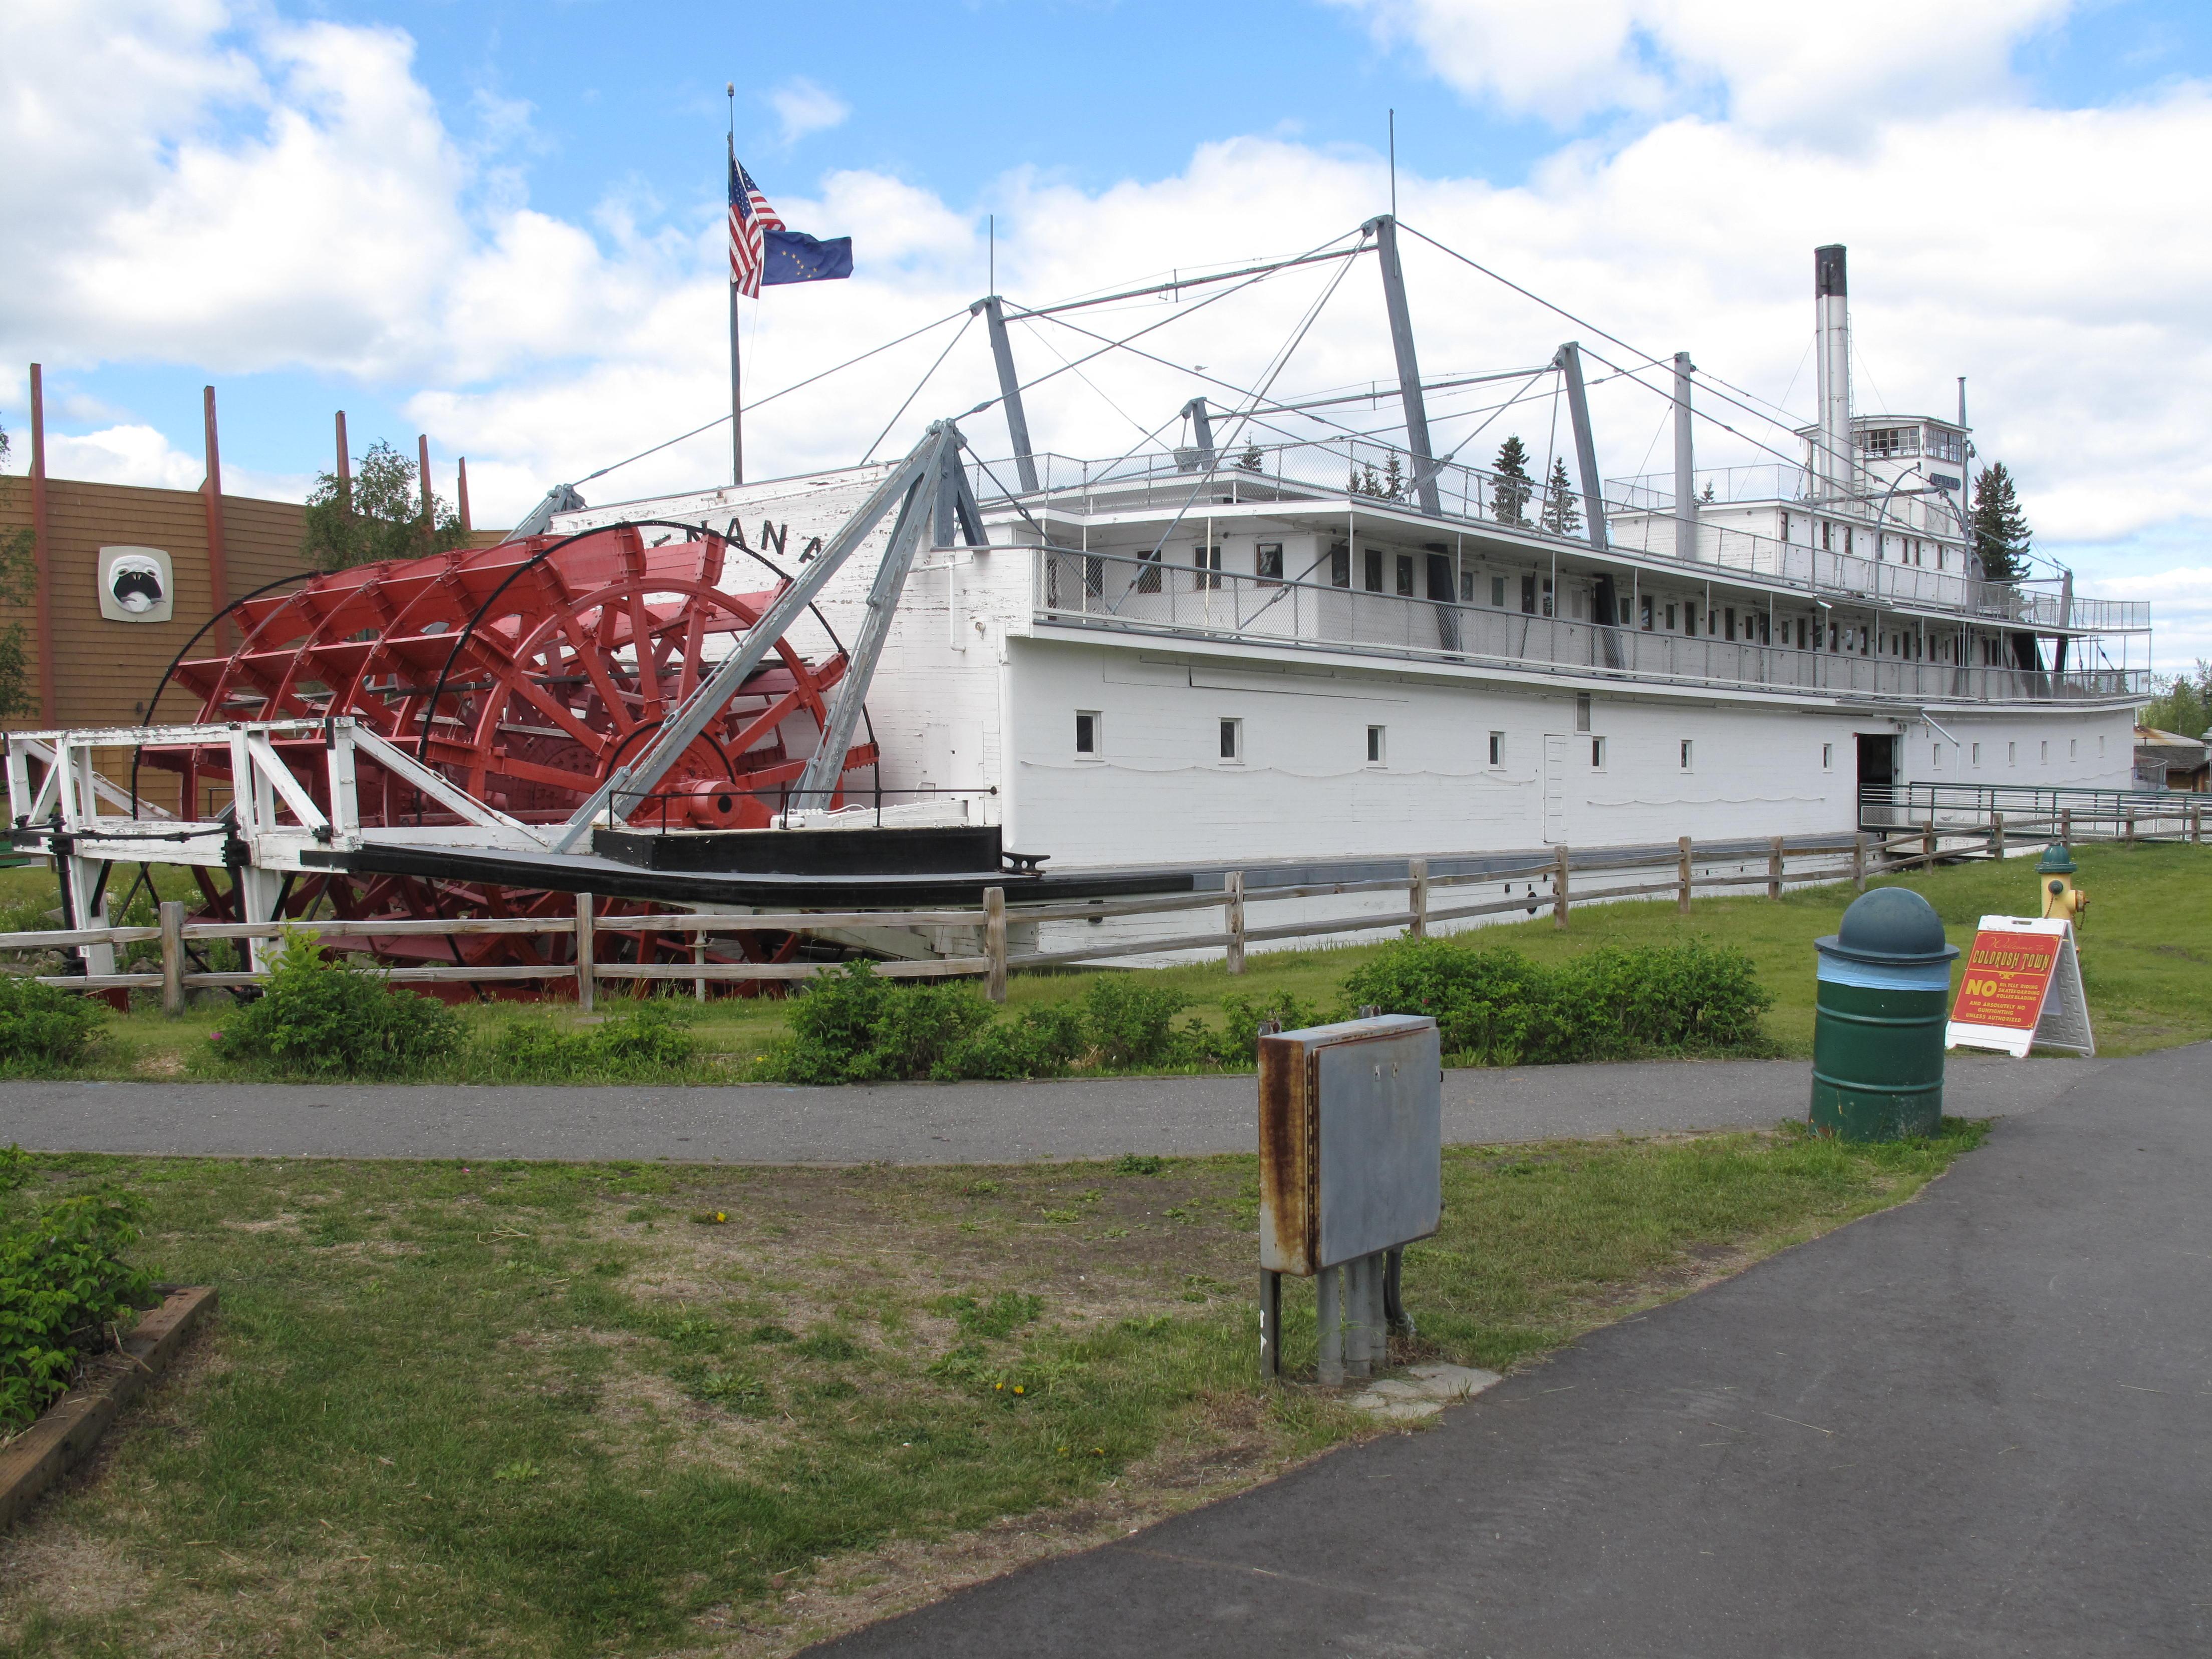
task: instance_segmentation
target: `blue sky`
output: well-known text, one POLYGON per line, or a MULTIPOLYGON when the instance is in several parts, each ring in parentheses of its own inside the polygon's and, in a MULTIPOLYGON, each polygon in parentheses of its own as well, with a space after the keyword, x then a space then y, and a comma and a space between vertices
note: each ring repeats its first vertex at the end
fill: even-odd
MULTIPOLYGON (((431 429, 441 456, 465 449, 492 515, 617 447, 664 436, 713 411, 720 350, 712 308, 725 80, 736 80, 739 154, 801 228, 856 236, 863 276, 845 293, 779 299, 758 314, 764 375, 823 362, 983 290, 982 216, 999 214, 1003 287, 1033 300, 1128 276, 1304 246, 1383 206, 1385 111, 1395 107, 1407 212, 1636 340, 1687 347, 1738 383, 1780 397, 1802 354, 1804 251, 1816 240, 1851 240, 1862 356, 1894 402, 1929 404, 1970 373, 1989 452, 2013 457, 2048 538, 2122 580, 2201 569, 2212 645, 2212 560, 2197 550, 2204 464, 2185 435, 2212 416, 2195 226, 2212 217, 2204 183, 2160 159, 2203 151, 2212 9, 2136 0, 1927 0, 1918 7, 1837 14, 1816 37, 1801 11, 1735 1, 1354 0, 1281 4, 637 5, 64 0, 0 21, 0 209, 38 254, 0 276, 7 358, 47 362, 50 424, 82 470, 174 482, 197 471, 199 386, 217 383, 233 486, 294 491, 329 460, 330 410, 347 407, 356 443, 431 429)), ((1558 324, 1495 309, 1434 268, 1412 271, 1435 361, 1484 368, 1558 337, 1558 324)), ((855 453, 919 368, 895 361, 862 393, 792 411, 762 445, 796 465, 855 453)), ((1373 319, 1353 314, 1310 370, 1321 384, 1376 372, 1373 319)), ((641 489, 710 476, 712 440, 635 475, 641 489)), ((1608 471, 1633 470, 1650 421, 1638 409, 1607 426, 1608 471)), ((0 372, 0 420, 21 431, 21 371, 0 372)), ((1216 359, 1263 360, 1259 332, 1212 345, 1216 359)), ((1110 441, 1067 411, 1066 446, 1110 441)))

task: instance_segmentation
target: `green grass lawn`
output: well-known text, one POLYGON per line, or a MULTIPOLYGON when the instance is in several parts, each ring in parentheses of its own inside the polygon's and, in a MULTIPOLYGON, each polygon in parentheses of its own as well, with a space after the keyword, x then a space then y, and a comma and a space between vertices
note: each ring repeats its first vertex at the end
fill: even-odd
MULTIPOLYGON (((1253 1313, 1255 1168, 1250 1157, 921 1170, 54 1158, 14 1205, 106 1180, 143 1192, 153 1212, 141 1257, 163 1278, 219 1285, 222 1312, 82 1469, 0 1543, 0 1650, 13 1656, 776 1654, 1040 1555, 1087 1544, 1272 1474, 1335 1442, 1382 1431, 1309 1382, 1315 1340, 1310 1285, 1290 1286, 1287 1382, 1259 1382, 1253 1313)), ((1954 1122, 1936 1143, 1843 1147, 1794 1131, 1448 1151, 1443 1232, 1408 1251, 1405 1296, 1423 1334, 1393 1353, 1507 1368, 1797 1241, 1909 1197, 1980 1135, 1954 1122)))
MULTIPOLYGON (((2100 1052, 2124 1055, 2212 1036, 2212 848, 2146 842, 2132 848, 2100 844, 2077 849, 2081 882, 2092 898, 2081 941, 2083 971, 2100 1052)), ((1544 962, 1601 945, 1665 944, 1696 936, 1748 951, 1776 1000, 1765 1027, 1782 1054, 1810 1056, 1814 989, 1813 939, 1833 932, 1853 891, 1845 884, 1792 892, 1778 903, 1759 896, 1697 898, 1687 918, 1668 900, 1584 907, 1572 911, 1570 929, 1559 933, 1548 919, 1480 928, 1468 935, 1481 945, 1509 944, 1544 962)), ((1374 951, 1374 945, 1255 953, 1244 976, 1232 978, 1218 963, 1140 971, 1158 975, 1192 997, 1191 1012, 1218 1024, 1224 995, 1286 989, 1311 1004, 1332 1006, 1345 973, 1374 951)), ((2032 914, 2037 896, 2032 859, 2012 859, 2002 865, 1975 862, 1891 879, 1925 895, 1962 948, 1982 914, 2032 914)), ((112 1041, 86 1074, 112 1078, 180 1075, 184 1052, 224 1023, 228 1004, 197 1004, 181 1020, 165 1019, 148 998, 112 1024, 112 1041)), ((696 1080, 741 1080, 783 1028, 781 1002, 771 999, 717 999, 702 1006, 696 1028, 710 1056, 696 1080)), ((1012 1007, 1079 998, 1094 972, 1056 970, 1013 975, 1008 992, 1012 1007)), ((51 874, 23 869, 0 873, 0 901, 33 918, 53 902, 51 874)), ((512 1005, 477 1005, 469 1016, 485 1033, 514 1012, 512 1005)), ((575 1019, 573 1005, 554 1004, 556 1019, 575 1019)))

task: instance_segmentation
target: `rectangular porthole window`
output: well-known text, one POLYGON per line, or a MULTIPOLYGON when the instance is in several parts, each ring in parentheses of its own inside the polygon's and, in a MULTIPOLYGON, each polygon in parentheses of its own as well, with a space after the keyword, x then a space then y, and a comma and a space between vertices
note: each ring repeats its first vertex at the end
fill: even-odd
POLYGON ((1138 557, 1141 567, 1135 580, 1134 589, 1139 593, 1158 594, 1162 591, 1160 566, 1161 550, 1156 547, 1139 551, 1138 557))
POLYGON ((1592 726, 1592 698, 1590 694, 1577 694, 1576 701, 1576 730, 1579 732, 1589 732, 1592 726))
POLYGON ((2008 767, 2017 764, 2017 742, 2008 741, 2007 744, 2007 763, 2008 767))
POLYGON ((1333 586, 1349 589, 1351 584, 1351 555, 1348 544, 1333 544, 1330 551, 1330 583, 1333 586))
POLYGON ((1470 605, 1474 604, 1475 578, 1474 572, 1462 570, 1461 577, 1460 599, 1462 604, 1470 605))
POLYGON ((1383 726, 1371 725, 1366 727, 1366 763, 1370 766, 1382 766, 1387 763, 1387 729, 1383 726))
POLYGON ((1502 575, 1493 575, 1491 580, 1491 603, 1494 608, 1503 609, 1506 606, 1506 579, 1502 575))
POLYGON ((1677 605, 1668 604, 1665 608, 1665 629, 1671 633, 1677 628, 1677 605))
POLYGON ((2071 761, 2078 758, 2078 740, 2069 738, 2068 745, 2068 759, 2071 761))
POLYGON ((1681 739, 1679 747, 1679 763, 1680 769, 1688 770, 1692 768, 1693 740, 1681 739))
POLYGON ((1395 592, 1401 596, 1412 596, 1414 592, 1414 562, 1412 555, 1400 554, 1395 557, 1395 592))
POLYGON ((1282 544, 1261 543, 1257 545, 1255 559, 1255 573, 1261 584, 1273 585, 1281 582, 1284 572, 1284 550, 1282 544))
POLYGON ((1973 767, 1978 768, 1981 765, 1982 757, 1982 745, 1978 742, 1971 745, 1971 761, 1973 767))
POLYGON ((2104 758, 2106 754, 2106 738, 2100 734, 2098 738, 2098 757, 2100 760, 2104 758))
POLYGON ((1833 744, 1823 744, 1821 750, 1821 765, 1824 772, 1833 771, 1833 744))
POLYGON ((1536 608, 1536 579, 1534 574, 1524 574, 1521 580, 1521 611, 1525 614, 1533 614, 1536 608))
POLYGON ((1654 631, 1654 601, 1650 596, 1641 596, 1639 621, 1642 631, 1654 631))
POLYGON ((1364 586, 1367 591, 1382 592, 1384 585, 1383 556, 1380 550, 1365 550, 1364 562, 1364 586))
POLYGON ((1505 734, 1499 731, 1492 731, 1488 735, 1488 764, 1492 768, 1498 768, 1504 765, 1505 734))
POLYGON ((2050 757, 2050 745, 2048 740, 2041 740, 2039 744, 2039 764, 2047 764, 2050 757))
POLYGON ((1240 761, 1243 757, 1243 745, 1242 720, 1237 719, 1221 719, 1218 723, 1218 751, 1220 759, 1229 762, 1240 761))
POLYGON ((1590 740, 1590 766, 1593 770, 1603 770, 1606 760, 1606 738, 1594 736, 1590 740))
POLYGON ((1209 547, 1202 545, 1194 548, 1194 587, 1200 590, 1218 590, 1221 587, 1222 548, 1218 545, 1209 547))
POLYGON ((1075 716, 1075 752, 1079 757, 1096 758, 1100 751, 1100 714, 1097 711, 1077 711, 1075 716))
POLYGON ((1942 746, 1940 742, 1931 743, 1931 769, 1941 769, 1942 766, 1942 746))

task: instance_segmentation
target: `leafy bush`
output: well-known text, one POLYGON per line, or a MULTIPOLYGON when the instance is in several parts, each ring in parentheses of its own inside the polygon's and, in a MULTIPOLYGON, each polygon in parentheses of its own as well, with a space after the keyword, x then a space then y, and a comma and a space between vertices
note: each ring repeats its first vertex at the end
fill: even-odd
POLYGON ((1256 1066, 1259 1029, 1263 1023, 1273 1022, 1286 1031, 1322 1023, 1322 1012, 1285 990, 1273 990, 1252 998, 1235 993, 1222 1000, 1226 1018, 1224 1029, 1212 1045, 1213 1057, 1226 1066, 1256 1066))
POLYGON ((1759 982, 1752 960, 1738 949, 1693 941, 1675 946, 1604 947, 1547 969, 1509 946, 1480 951, 1455 939, 1395 940, 1346 976, 1342 991, 1347 1008, 1372 1004, 1386 1013, 1426 1014, 1437 1019, 1443 1051, 1488 1064, 1550 1064, 1625 1058, 1644 1054, 1763 1051, 1767 1046, 1759 1019, 1773 998, 1759 982))
POLYGON ((106 1009, 80 994, 40 983, 27 975, 0 975, 0 1068, 10 1071, 48 1070, 80 1065, 100 1039, 106 1009))
POLYGON ((1173 1059, 1176 1036, 1172 1026, 1173 1017, 1188 1004, 1188 995, 1172 985, 1137 974, 1111 974, 1093 980, 1085 994, 1084 1010, 1095 1054, 1102 1067, 1118 1068, 1168 1063, 1173 1059))
POLYGON ((1089 1052, 1091 1042, 1081 1011, 1069 1004, 1055 1004, 1025 1010, 1012 1022, 985 1024, 956 1043, 932 1072, 941 1080, 952 1078, 999 1079, 1061 1077, 1089 1052))
POLYGON ((150 1296, 149 1275, 123 1262, 120 1255, 138 1239, 143 1205, 134 1194, 97 1190, 70 1196, 0 1228, 0 1429, 20 1430, 70 1386, 82 1352, 106 1345, 109 1326, 127 1326, 150 1296))
POLYGON ((574 1081, 645 1081, 682 1076, 697 1063, 699 1043, 688 1029, 691 1011, 672 1000, 655 998, 612 1015, 598 1025, 567 1031, 544 1017, 510 1020, 496 1033, 484 1049, 483 1069, 500 1081, 550 1083, 574 1081))
POLYGON ((461 1016, 441 1002, 388 986, 382 975, 345 957, 324 958, 310 933, 286 930, 262 995, 210 1042, 224 1061, 260 1061, 283 1073, 313 1078, 405 1076, 456 1054, 466 1033, 461 1016))
POLYGON ((905 984, 878 976, 872 963, 861 959, 813 980, 787 1010, 789 1040, 770 1057, 768 1072, 784 1081, 822 1085, 957 1075, 949 1069, 949 1054, 993 1023, 992 1009, 968 985, 905 984))

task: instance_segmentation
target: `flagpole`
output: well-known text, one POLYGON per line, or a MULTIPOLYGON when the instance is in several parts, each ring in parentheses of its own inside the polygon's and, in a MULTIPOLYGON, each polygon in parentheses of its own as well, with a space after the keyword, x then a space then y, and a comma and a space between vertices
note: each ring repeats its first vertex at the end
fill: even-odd
MULTIPOLYGON (((744 484, 741 380, 739 286, 733 275, 729 285, 730 371, 733 485, 744 484)), ((726 94, 729 101, 728 143, 731 170, 734 174, 734 82, 726 82, 726 94)))

